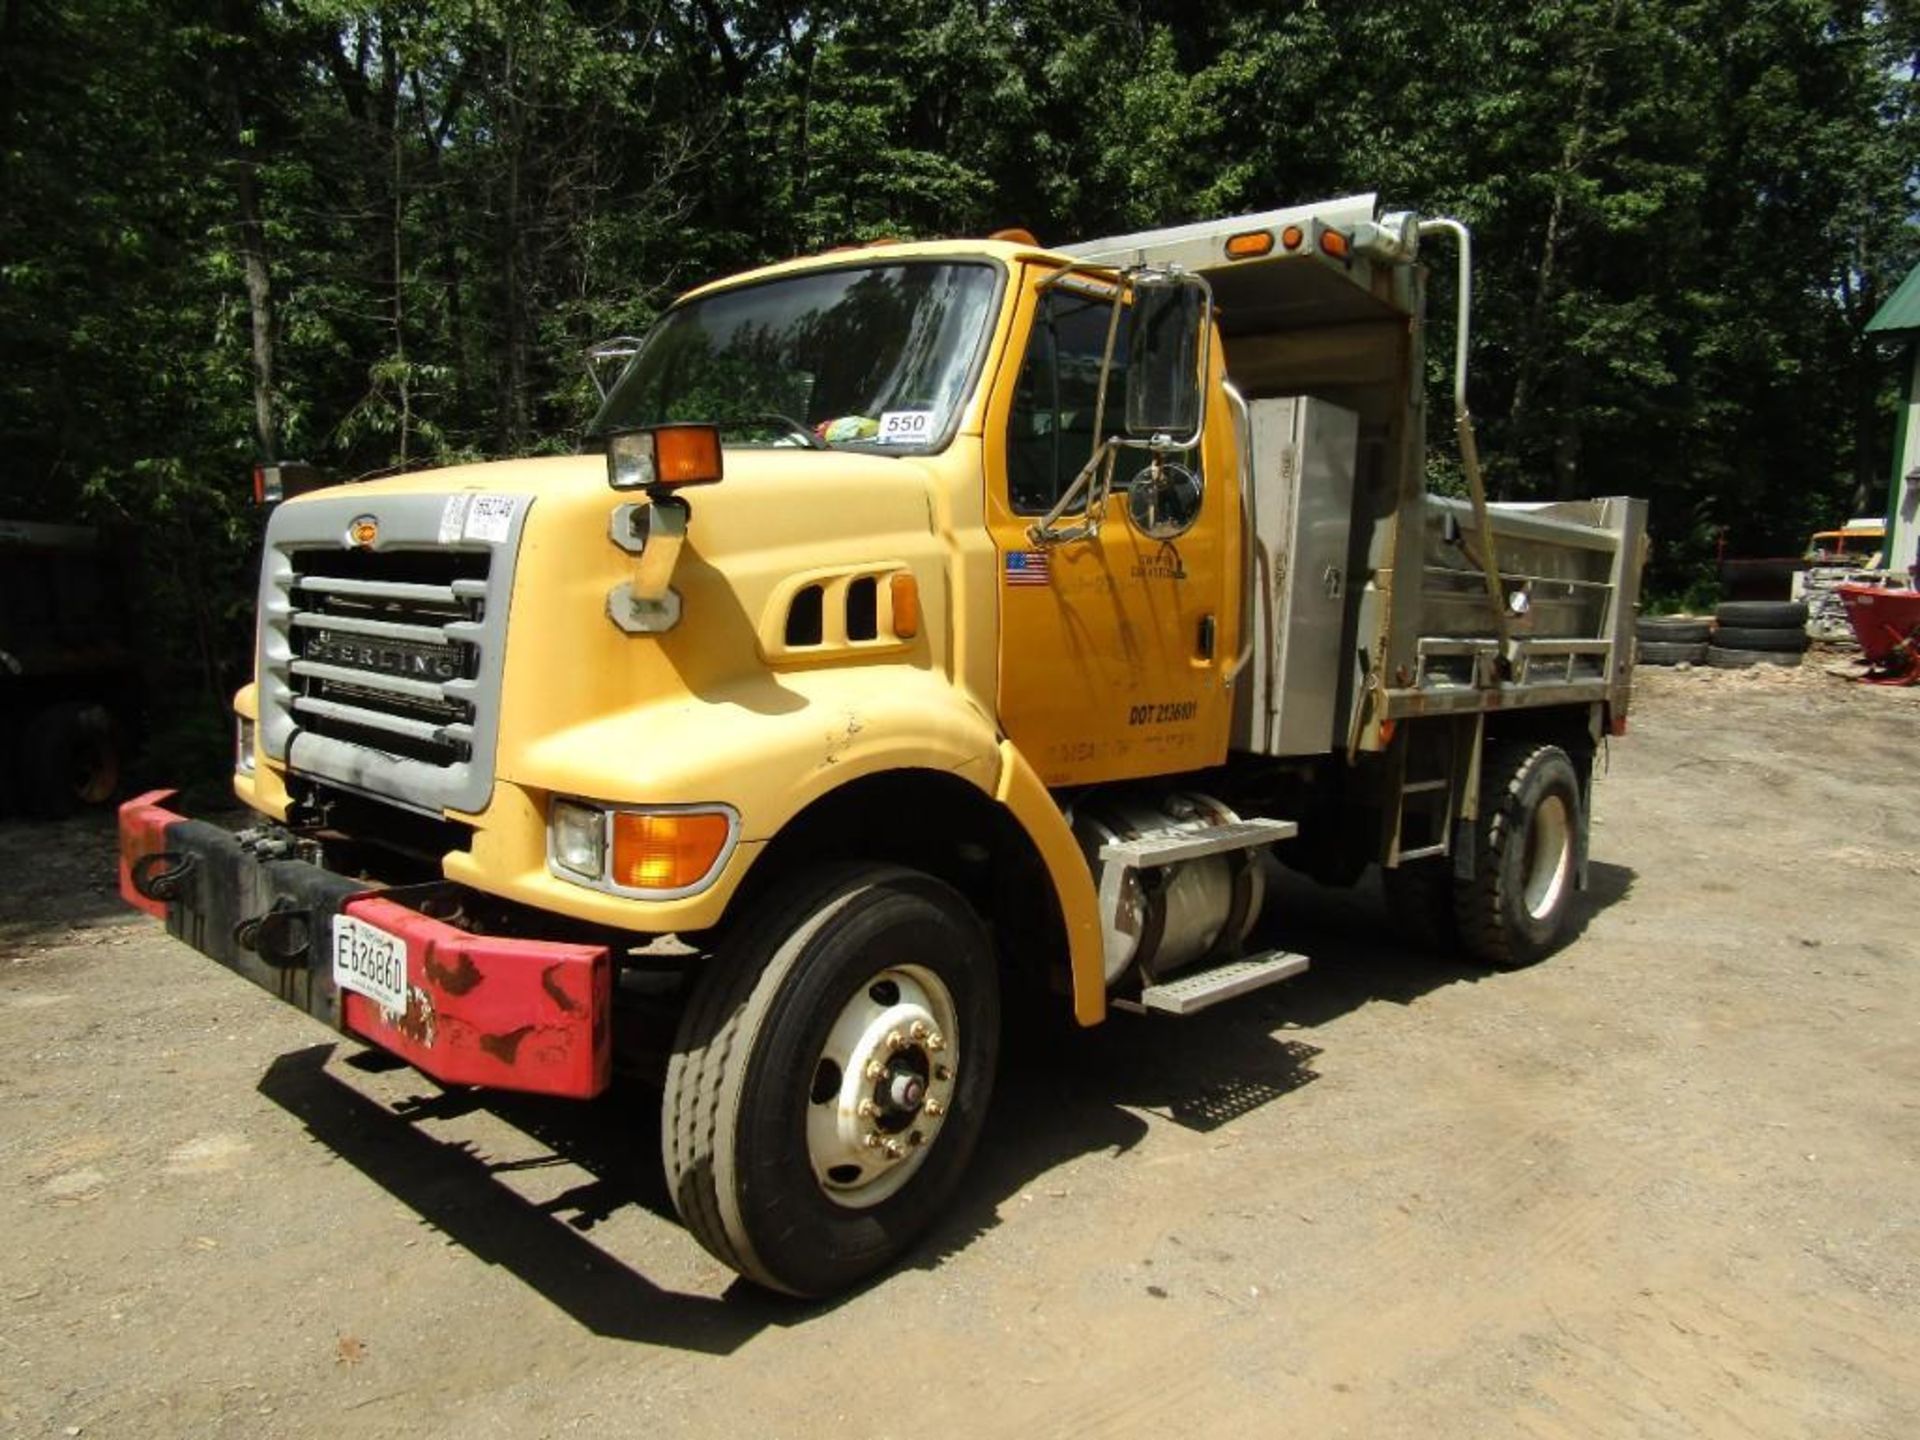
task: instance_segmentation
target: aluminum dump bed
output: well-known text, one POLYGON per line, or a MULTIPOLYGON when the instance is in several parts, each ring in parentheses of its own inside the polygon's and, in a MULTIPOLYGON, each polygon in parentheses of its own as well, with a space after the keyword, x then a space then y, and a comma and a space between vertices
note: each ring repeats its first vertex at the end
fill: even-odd
POLYGON ((1173 265, 1205 275, 1213 291, 1229 378, 1239 404, 1247 483, 1252 649, 1236 722, 1235 747, 1280 756, 1380 748, 1398 717, 1601 702, 1616 725, 1627 709, 1646 502, 1626 498, 1486 505, 1428 493, 1424 372, 1426 272, 1417 259, 1421 234, 1459 227, 1378 211, 1374 195, 1360 195, 1064 246, 1077 259, 1112 265, 1173 265))

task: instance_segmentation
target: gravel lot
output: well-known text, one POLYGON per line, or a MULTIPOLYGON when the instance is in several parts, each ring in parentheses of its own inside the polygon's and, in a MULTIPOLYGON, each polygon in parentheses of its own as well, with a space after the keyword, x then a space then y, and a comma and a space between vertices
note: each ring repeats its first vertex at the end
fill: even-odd
POLYGON ((408 1070, 387 1070, 119 908, 107 825, 0 826, 0 1428, 28 1436, 1048 1436, 1913 1436, 1920 1433, 1920 694, 1846 685, 1814 665, 1800 672, 1643 671, 1633 722, 1598 786, 1592 890, 1575 943, 1532 971, 1487 977, 1413 953, 1384 922, 1374 885, 1343 895, 1288 885, 1278 930, 1315 968, 1282 988, 1187 1023, 1126 1019, 1015 1064, 1003 1078, 977 1171, 953 1216, 905 1267, 836 1305, 776 1302, 733 1280, 672 1223, 659 1172, 653 1099, 636 1091, 587 1107, 442 1093, 408 1070))

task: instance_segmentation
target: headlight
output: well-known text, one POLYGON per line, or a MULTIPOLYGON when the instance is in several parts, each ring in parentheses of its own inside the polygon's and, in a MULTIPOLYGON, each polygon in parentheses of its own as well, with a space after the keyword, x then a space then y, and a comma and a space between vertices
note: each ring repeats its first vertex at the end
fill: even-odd
POLYGON ((711 884, 735 846, 739 827, 737 812, 721 804, 667 806, 654 809, 605 808, 574 800, 556 799, 550 806, 548 824, 549 869, 555 874, 611 893, 647 899, 670 899, 699 892, 711 884))
POLYGON ((556 800, 551 807, 549 824, 552 859, 557 866, 586 879, 596 881, 603 877, 605 866, 605 814, 599 809, 572 801, 556 800))
POLYGON ((642 489, 654 483, 657 476, 654 435, 650 429, 615 433, 607 438, 608 484, 615 490, 642 489))
POLYGON ((249 775, 255 772, 255 721, 245 716, 236 716, 235 768, 238 773, 249 775))

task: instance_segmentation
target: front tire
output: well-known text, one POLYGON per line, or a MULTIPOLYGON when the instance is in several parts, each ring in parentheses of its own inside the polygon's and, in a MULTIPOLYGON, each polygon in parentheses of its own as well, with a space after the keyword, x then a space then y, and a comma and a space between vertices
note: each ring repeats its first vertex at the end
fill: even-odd
POLYGON ((1471 879, 1455 882, 1456 921, 1461 945, 1470 957, 1495 969, 1515 969, 1537 962, 1564 941, 1585 851, 1587 828, 1580 777, 1566 750, 1551 744, 1503 742, 1489 745, 1483 756, 1481 803, 1471 879))
POLYGON ((691 1232, 716 1258, 762 1286, 803 1297, 842 1291, 891 1263, 933 1222, 960 1183, 983 1124, 998 1052, 999 1004, 993 948, 981 923, 958 893, 933 878, 895 866, 837 865, 801 874, 761 899, 753 918, 721 944, 682 1019, 668 1071, 662 1128, 665 1171, 677 1208, 691 1232))

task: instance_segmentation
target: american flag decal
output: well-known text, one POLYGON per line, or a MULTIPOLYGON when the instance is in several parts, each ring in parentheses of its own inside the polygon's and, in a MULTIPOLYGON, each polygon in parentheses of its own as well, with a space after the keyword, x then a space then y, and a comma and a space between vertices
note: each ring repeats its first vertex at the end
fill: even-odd
POLYGON ((1011 586, 1047 586, 1050 582, 1049 560, 1045 551, 1011 551, 1006 553, 1004 570, 1006 585, 1011 586))

